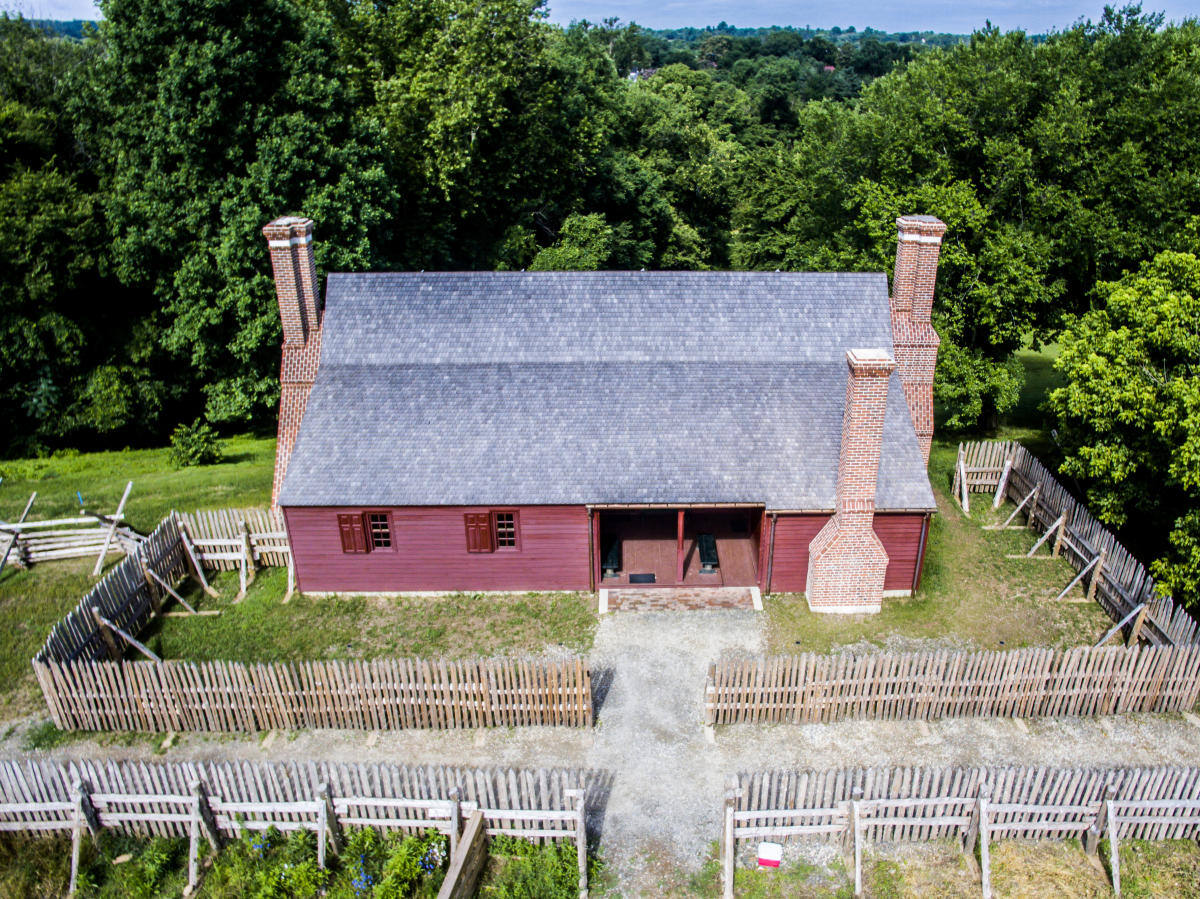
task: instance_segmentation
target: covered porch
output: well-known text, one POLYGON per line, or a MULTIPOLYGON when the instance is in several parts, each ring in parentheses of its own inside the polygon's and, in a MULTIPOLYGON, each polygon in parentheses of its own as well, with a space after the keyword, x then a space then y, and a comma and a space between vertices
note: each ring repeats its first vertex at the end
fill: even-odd
POLYGON ((602 507, 593 509, 593 538, 596 585, 601 588, 632 586, 747 587, 757 584, 762 506, 713 507, 602 507))

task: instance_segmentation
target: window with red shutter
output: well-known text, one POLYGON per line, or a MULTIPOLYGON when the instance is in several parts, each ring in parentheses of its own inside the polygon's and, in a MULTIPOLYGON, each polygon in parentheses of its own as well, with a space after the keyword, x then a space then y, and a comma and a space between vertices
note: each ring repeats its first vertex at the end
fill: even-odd
POLYGON ((491 517, 490 513, 484 512, 482 513, 465 513, 464 517, 465 521, 467 548, 468 552, 477 553, 492 552, 494 548, 491 517))
POLYGON ((343 553, 365 553, 370 550, 362 514, 338 514, 338 524, 343 553))

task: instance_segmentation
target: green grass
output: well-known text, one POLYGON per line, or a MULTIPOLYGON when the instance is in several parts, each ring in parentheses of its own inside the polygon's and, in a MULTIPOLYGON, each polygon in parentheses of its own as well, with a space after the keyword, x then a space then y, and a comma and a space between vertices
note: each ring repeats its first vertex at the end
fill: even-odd
MULTIPOLYGON (((116 507, 128 479, 135 482, 125 513, 135 528, 148 533, 172 508, 182 510, 268 504, 274 460, 274 440, 239 437, 225 441, 226 461, 216 465, 174 470, 167 461, 167 449, 61 454, 45 458, 0 461, 0 520, 14 520, 22 511, 32 490, 39 494, 30 516, 32 520, 78 515, 77 491, 81 492, 87 509, 111 513, 116 507)), ((96 581, 91 576, 94 559, 74 559, 39 564, 24 572, 8 566, 0 573, 0 715, 7 717, 26 713, 41 706, 41 698, 29 662, 43 644, 53 625, 75 606, 96 581)), ((121 557, 109 555, 110 567, 121 557)))
POLYGON ((1065 380, 1061 373, 1054 370, 1053 365, 1061 350, 1056 342, 1041 346, 1038 350, 1028 348, 1018 351, 1016 357, 1024 371, 1025 381, 1016 406, 1006 417, 1009 425, 1018 428, 1045 429, 1049 427, 1050 416, 1040 408, 1052 390, 1065 384, 1065 380))
MULTIPOLYGON (((1008 559, 1005 555, 1025 552, 1036 539, 1027 531, 984 531, 980 526, 1008 513, 1009 507, 993 514, 989 496, 973 493, 972 518, 966 518, 948 494, 958 445, 938 442, 931 453, 930 475, 940 512, 933 517, 920 590, 913 598, 885 598, 881 614, 838 616, 811 613, 802 595, 767 596, 769 650, 773 652, 827 651, 837 646, 863 643, 906 646, 912 640, 930 640, 946 646, 985 649, 1016 648, 1026 646, 1073 646, 1094 642, 1112 623, 1096 603, 1051 602, 1075 574, 1067 561, 1008 559)), ((1081 587, 1072 596, 1082 596, 1081 587)))
POLYGON ((309 597, 297 594, 283 604, 287 573, 281 569, 262 570, 242 601, 234 602, 239 582, 235 572, 222 572, 211 580, 222 595, 216 601, 191 588, 190 599, 198 608, 221 610, 220 616, 158 618, 141 638, 164 658, 261 662, 276 660, 341 659, 406 656, 458 657, 538 652, 557 645, 581 652, 591 647, 597 620, 590 595, 575 593, 485 594, 462 593, 443 596, 339 596, 309 597))
POLYGON ((111 514, 118 504, 126 483, 132 479, 134 485, 124 514, 136 529, 147 533, 172 509, 183 511, 204 508, 263 506, 269 503, 275 451, 275 439, 242 436, 224 440, 225 461, 214 465, 174 469, 168 461, 168 448, 89 453, 59 453, 49 457, 0 461, 0 520, 13 520, 20 514, 33 490, 39 494, 30 516, 32 520, 78 515, 79 503, 75 493, 81 492, 86 510, 111 514))

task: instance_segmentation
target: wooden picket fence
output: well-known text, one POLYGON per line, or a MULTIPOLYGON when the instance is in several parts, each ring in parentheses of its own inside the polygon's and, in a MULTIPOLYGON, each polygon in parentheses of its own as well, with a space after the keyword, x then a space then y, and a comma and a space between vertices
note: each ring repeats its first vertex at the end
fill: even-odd
POLYGON ((726 897, 731 897, 738 842, 766 840, 788 842, 815 838, 840 842, 858 894, 862 892, 862 853, 868 841, 899 842, 957 838, 969 864, 974 866, 977 842, 981 861, 976 868, 984 896, 990 896, 989 844, 998 839, 1081 839, 1084 850, 1097 866, 1099 838, 1108 837, 1118 862, 1111 867, 1114 889, 1120 894, 1118 843, 1123 839, 1158 840, 1200 838, 1200 769, 1192 767, 1120 768, 972 767, 912 767, 793 770, 746 773, 733 779, 726 794, 720 856, 726 897))
POLYGON ((1031 648, 1001 652, 939 651, 824 655, 814 653, 758 659, 725 659, 710 665, 705 696, 705 726, 746 723, 824 723, 851 718, 931 720, 946 717, 1019 717, 1099 715, 1146 711, 1173 711, 1193 708, 1200 697, 1200 646, 1079 647, 1066 650, 1031 648))
POLYGON ((317 833, 318 861, 323 867, 327 848, 341 851, 343 827, 371 827, 414 833, 435 829, 450 836, 452 853, 464 818, 481 811, 489 835, 505 834, 539 843, 570 841, 577 846, 581 896, 586 896, 586 807, 603 789, 601 774, 571 769, 516 769, 311 762, 229 762, 36 761, 0 760, 0 831, 72 832, 72 887, 74 891, 82 833, 110 827, 139 835, 189 836, 189 885, 196 886, 198 842, 205 837, 217 848, 222 840, 246 831, 307 829, 317 833))
POLYGON ((189 564, 184 552, 175 518, 169 515, 132 554, 128 555, 85 595, 75 608, 54 626, 37 658, 66 662, 107 658, 109 654, 103 626, 97 621, 97 614, 129 634, 137 634, 157 612, 168 595, 164 586, 146 573, 151 570, 165 583, 174 584, 187 574, 189 564))
POLYGON ((159 731, 254 731, 270 729, 331 728, 400 729, 552 725, 589 728, 593 719, 590 670, 579 657, 540 659, 310 661, 258 664, 162 660, 136 637, 160 610, 166 597, 187 604, 173 588, 190 573, 208 590, 199 556, 183 525, 173 512, 135 552, 112 570, 52 631, 32 665, 55 725, 63 729, 159 731), (150 660, 125 661, 127 645, 150 660))
POLYGON ((279 513, 261 508, 200 510, 189 513, 178 513, 178 518, 200 553, 200 560, 205 567, 220 570, 236 570, 241 560, 231 557, 240 552, 244 540, 248 544, 253 561, 259 565, 285 567, 290 565, 290 549, 284 523, 279 513))
POLYGON ((591 727, 593 716, 590 670, 581 658, 527 660, 508 658, 463 660, 380 659, 361 661, 312 661, 253 664, 218 661, 60 662, 52 658, 37 658, 32 663, 56 727, 67 730, 198 731, 248 732, 273 729, 338 728, 383 730, 416 728, 445 729, 473 727, 546 726, 591 727))
POLYGON ((1034 455, 1016 441, 961 443, 954 475, 953 494, 968 510, 971 493, 990 493, 997 508, 1005 499, 1021 505, 1028 526, 1042 533, 1063 518, 1056 541, 1062 554, 1080 574, 1090 567, 1087 575, 1093 596, 1116 623, 1133 618, 1144 603, 1145 619, 1139 622, 1138 637, 1156 645, 1200 644, 1200 624, 1169 597, 1159 595, 1154 579, 1144 565, 1134 557, 1082 502, 1075 498, 1034 455))

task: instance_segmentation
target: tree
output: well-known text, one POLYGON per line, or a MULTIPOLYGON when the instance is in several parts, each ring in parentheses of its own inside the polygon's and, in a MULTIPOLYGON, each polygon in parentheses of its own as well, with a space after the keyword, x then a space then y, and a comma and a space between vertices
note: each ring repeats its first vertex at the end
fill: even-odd
POLYGON ((101 228, 86 161, 75 155, 70 116, 62 113, 71 93, 72 73, 90 62, 90 50, 79 44, 55 39, 26 21, 0 14, 0 217, 6 232, 0 244, 0 401, 0 420, 4 421, 0 450, 37 451, 71 434, 77 423, 72 413, 89 361, 108 325, 122 325, 125 311, 95 301, 104 295, 100 279, 101 228))
MULTIPOLYGON (((104 47, 90 93, 79 102, 94 114, 82 135, 89 149, 100 161, 102 191, 116 274, 126 287, 150 294, 157 308, 149 325, 160 336, 113 365, 134 383, 153 384, 157 379, 140 374, 173 364, 168 405, 194 407, 202 394, 211 420, 246 424, 272 415, 276 404, 279 327, 260 228, 279 214, 303 212, 320 222, 320 269, 372 268, 399 203, 383 171, 378 124, 357 113, 353 87, 338 55, 332 19, 313 4, 277 0, 107 0, 101 31, 104 47)), ((165 423, 191 415, 166 415, 165 423)))
POLYGON ((1085 480, 1089 505, 1104 522, 1128 529, 1157 556, 1152 567, 1161 584, 1194 608, 1200 604, 1200 252, 1200 239, 1195 239, 1189 252, 1166 251, 1123 278, 1097 286, 1102 300, 1098 307, 1069 321, 1056 365, 1068 383, 1051 394, 1050 404, 1060 424, 1060 440, 1066 452, 1063 473, 1085 480))

